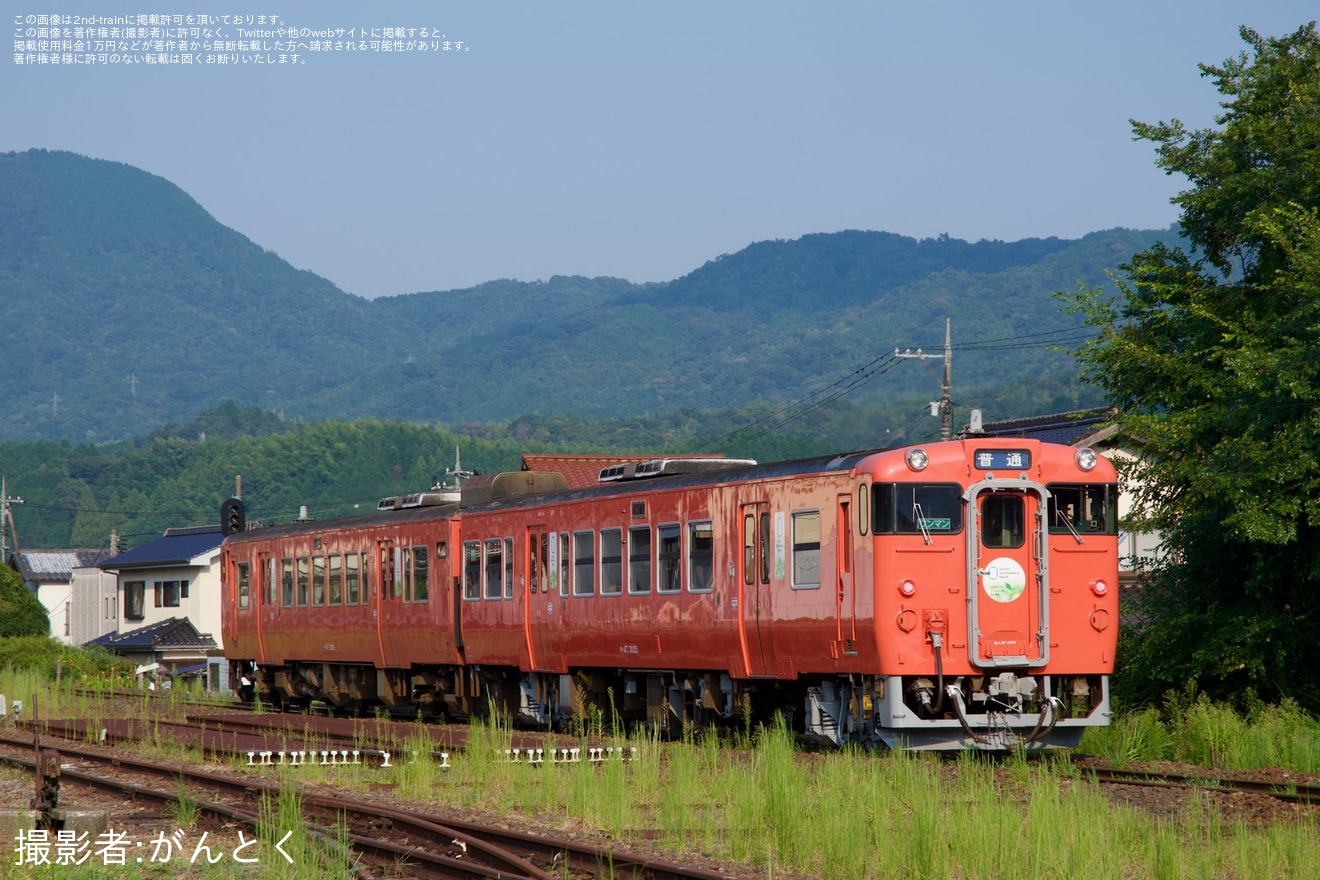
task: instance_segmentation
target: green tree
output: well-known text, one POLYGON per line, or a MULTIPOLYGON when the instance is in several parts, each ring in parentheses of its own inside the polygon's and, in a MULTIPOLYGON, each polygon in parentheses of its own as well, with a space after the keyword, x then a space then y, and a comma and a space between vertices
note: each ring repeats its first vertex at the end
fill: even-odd
POLYGON ((1312 710, 1320 709, 1320 665, 1313 661, 1320 636, 1320 280, 1320 42, 1314 22, 1283 38, 1265 38, 1245 27, 1240 32, 1251 51, 1202 70, 1223 96, 1216 129, 1190 130, 1177 120, 1152 125, 1133 121, 1136 137, 1155 143, 1159 167, 1187 178, 1192 187, 1176 197, 1188 250, 1157 245, 1134 255, 1118 292, 1082 291, 1075 304, 1101 332, 1078 352, 1089 379, 1103 387, 1120 412, 1118 422, 1127 437, 1142 447, 1142 459, 1129 470, 1141 515, 1163 532, 1169 555, 1152 570, 1134 608, 1143 625, 1125 639, 1120 669, 1122 691, 1135 700, 1156 700, 1163 691, 1193 679, 1212 696, 1231 697, 1252 691, 1268 698, 1293 697, 1312 710))
POLYGON ((25 636, 48 636, 50 630, 49 619, 45 608, 33 593, 28 590, 18 572, 6 565, 0 565, 0 637, 25 636))

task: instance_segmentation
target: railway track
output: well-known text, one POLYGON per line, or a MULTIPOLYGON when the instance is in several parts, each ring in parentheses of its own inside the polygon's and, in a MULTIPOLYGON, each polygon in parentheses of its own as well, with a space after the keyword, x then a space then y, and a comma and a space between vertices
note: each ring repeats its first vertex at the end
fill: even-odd
MULTIPOLYGON (((342 840, 360 857, 383 867, 404 867, 418 876, 466 878, 502 877, 511 880, 549 880, 553 878, 628 877, 640 880, 727 880, 735 874, 685 866, 635 854, 531 834, 465 820, 302 791, 298 795, 307 833, 329 845, 342 840)), ((281 793, 279 784, 110 754, 60 741, 61 780, 155 804, 163 810, 180 799, 180 784, 202 793, 197 799, 199 812, 221 822, 242 824, 255 829, 262 820, 253 805, 263 797, 278 798, 281 793), (169 780, 165 790, 142 784, 142 779, 169 780), (63 765, 74 760, 93 769, 63 765)), ((0 732, 0 763, 36 772, 32 737, 0 732)))
POLYGON ((1083 770, 1083 774, 1101 784, 1193 789, 1218 792, 1240 792, 1266 795, 1284 802, 1302 805, 1320 805, 1320 784, 1308 783, 1289 783, 1282 786, 1278 783, 1199 773, 1188 773, 1160 770, 1134 770, 1090 767, 1083 770))

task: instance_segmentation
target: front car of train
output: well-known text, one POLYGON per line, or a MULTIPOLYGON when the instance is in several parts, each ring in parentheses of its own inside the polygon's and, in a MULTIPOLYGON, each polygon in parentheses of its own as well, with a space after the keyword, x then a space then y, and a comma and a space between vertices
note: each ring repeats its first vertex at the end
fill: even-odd
POLYGON ((1109 723, 1109 675, 1113 670, 1118 618, 1117 477, 1112 463, 1092 451, 1025 439, 973 438, 880 452, 858 463, 858 498, 869 503, 870 584, 874 590, 874 632, 880 670, 871 699, 875 736, 891 747, 919 749, 1076 748, 1086 727, 1109 723))

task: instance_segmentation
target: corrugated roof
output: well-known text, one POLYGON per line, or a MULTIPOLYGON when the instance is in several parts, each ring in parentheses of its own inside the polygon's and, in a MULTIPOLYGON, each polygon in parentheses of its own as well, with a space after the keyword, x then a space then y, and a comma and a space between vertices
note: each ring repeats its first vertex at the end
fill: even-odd
POLYGON ((29 550, 17 551, 13 556, 17 569, 26 581, 67 582, 72 580, 72 569, 97 565, 104 553, 100 550, 78 549, 49 549, 47 550, 29 550))
POLYGON ((186 564, 199 555, 218 548, 224 540, 219 525, 182 529, 169 529, 163 537, 100 562, 99 568, 121 570, 186 564))
POLYGON ((88 643, 117 651, 137 649, 181 648, 195 648, 201 650, 211 650, 219 647, 209 634, 200 634, 188 618, 172 618, 122 633, 116 632, 102 636, 88 643))
POLYGON ((1090 438, 1103 429, 1104 425, 1113 418, 1112 410, 1106 408, 1086 410, 985 423, 982 430, 985 435, 1000 437, 1020 437, 1065 445, 1075 445, 1090 438))
POLYGON ((559 472, 567 479, 570 490, 597 485, 601 469, 611 465, 646 462, 658 459, 681 459, 724 458, 722 454, 659 454, 637 455, 611 455, 523 454, 521 470, 559 472))

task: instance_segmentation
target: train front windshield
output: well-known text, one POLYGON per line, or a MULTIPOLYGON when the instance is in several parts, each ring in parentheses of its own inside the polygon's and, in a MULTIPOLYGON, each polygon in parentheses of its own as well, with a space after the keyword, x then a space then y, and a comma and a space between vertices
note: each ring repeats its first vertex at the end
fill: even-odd
POLYGON ((878 483, 873 485, 873 532, 877 534, 912 534, 926 532, 938 532, 955 533, 961 531, 963 524, 962 489, 956 484, 878 483))

